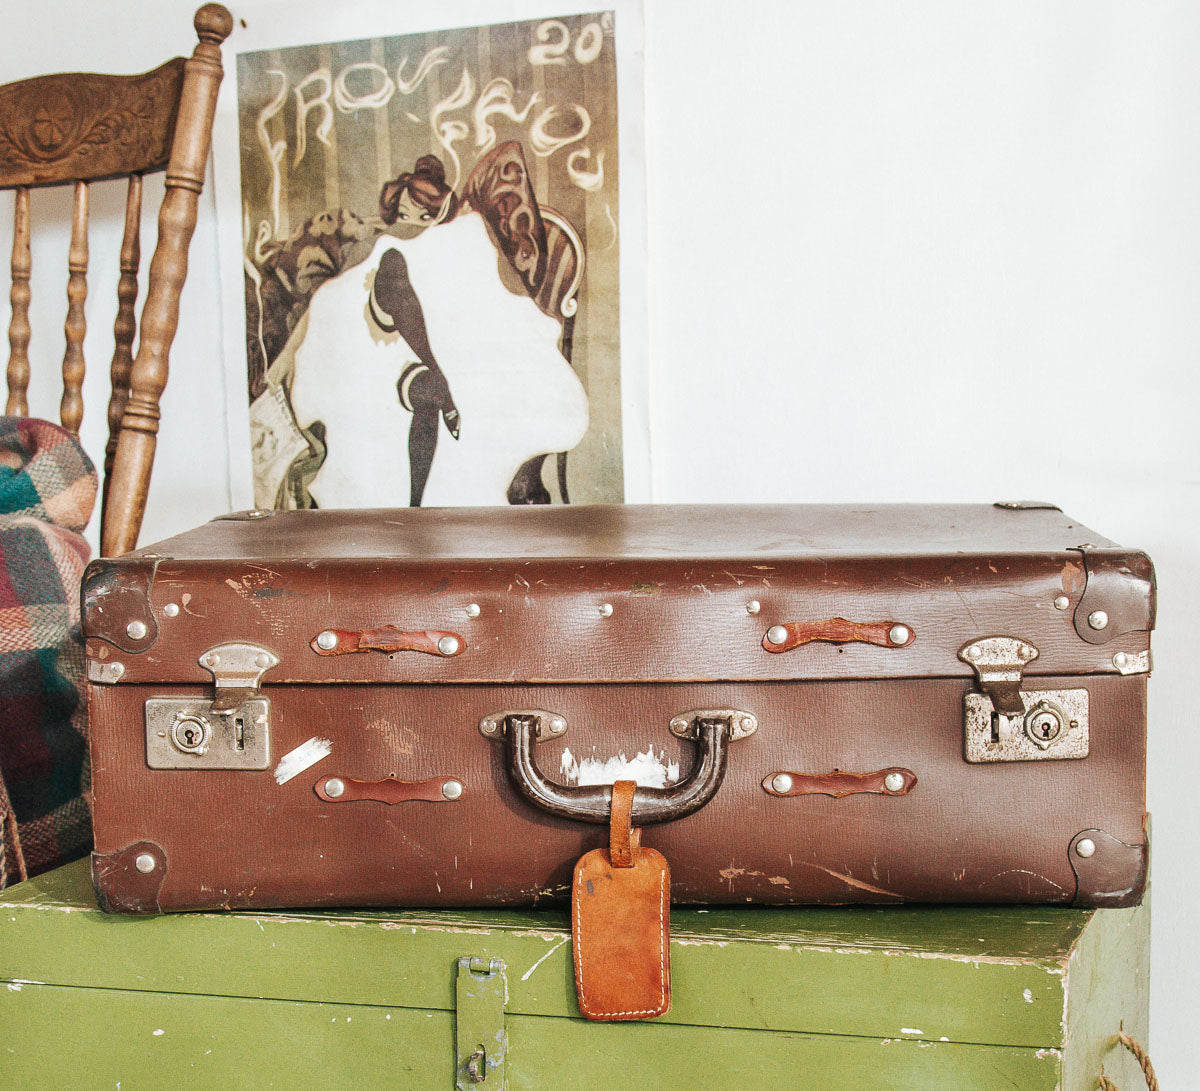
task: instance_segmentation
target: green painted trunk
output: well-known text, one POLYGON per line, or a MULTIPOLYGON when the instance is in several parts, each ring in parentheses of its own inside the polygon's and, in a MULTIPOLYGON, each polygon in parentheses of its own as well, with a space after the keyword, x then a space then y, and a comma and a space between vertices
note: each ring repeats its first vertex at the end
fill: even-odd
POLYGON ((575 1002, 567 916, 561 911, 370 911, 198 914, 117 918, 97 911, 83 861, 0 893, 0 1087, 38 1087, 451 1088, 465 1086, 547 1089, 596 1088, 943 1088, 1092 1089, 1103 1066, 1124 1091, 1142 1086, 1137 1066, 1112 1043, 1121 1028, 1145 1040, 1147 1005, 1148 908, 1089 911, 1049 908, 676 909, 672 916, 673 1009, 649 1024, 593 1024, 580 1019, 575 1002), (484 1032, 508 1043, 502 1066, 472 1085, 456 1058, 484 1032), (459 959, 502 960, 508 989, 501 1027, 495 991, 462 984, 459 959))

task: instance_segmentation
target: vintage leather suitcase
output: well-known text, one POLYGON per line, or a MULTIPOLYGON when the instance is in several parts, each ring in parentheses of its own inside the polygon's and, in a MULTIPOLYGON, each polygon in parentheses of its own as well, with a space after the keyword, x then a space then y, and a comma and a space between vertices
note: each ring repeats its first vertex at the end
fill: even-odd
POLYGON ((238 513, 135 553, 93 563, 84 582, 95 823, 94 881, 103 907, 132 913, 208 907, 528 905, 568 897, 577 858, 608 843, 613 780, 639 780, 627 819, 669 864, 671 899, 688 903, 1053 902, 1085 907, 1134 905, 1143 893, 1149 851, 1144 828, 1145 702, 1154 601, 1153 567, 1143 554, 1115 546, 1046 504, 986 506, 604 507, 238 513))

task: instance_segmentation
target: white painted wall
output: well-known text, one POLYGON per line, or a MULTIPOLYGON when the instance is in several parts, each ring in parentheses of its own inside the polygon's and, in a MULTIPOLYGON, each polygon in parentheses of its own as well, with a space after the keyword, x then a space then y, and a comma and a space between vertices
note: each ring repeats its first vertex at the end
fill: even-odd
MULTIPOLYGON (((1194 662, 1200 603, 1200 445, 1194 423, 1200 396, 1200 204, 1200 7, 1189 3, 1031 2, 822 3, 816 0, 646 0, 653 483, 656 500, 977 500, 1050 498, 1107 536, 1146 548, 1157 561, 1161 596, 1151 714, 1150 805, 1155 818, 1152 1049, 1165 1087, 1188 1087, 1200 1056, 1193 1020, 1197 1005, 1196 831, 1200 746, 1194 662)), ((210 191, 201 205, 143 541, 181 531, 228 506, 214 220, 210 191)), ((42 0, 6 7, 0 41, 0 82, 71 66, 139 70, 192 47, 191 0, 42 0)), ((53 416, 63 314, 69 195, 35 193, 35 412, 53 416)), ((92 395, 104 385, 123 194, 109 184, 94 192, 89 351, 92 395)), ((83 433, 93 452, 103 449, 102 415, 93 411, 83 433)), ((0 254, 8 251, 12 201, 0 196, 0 254)))

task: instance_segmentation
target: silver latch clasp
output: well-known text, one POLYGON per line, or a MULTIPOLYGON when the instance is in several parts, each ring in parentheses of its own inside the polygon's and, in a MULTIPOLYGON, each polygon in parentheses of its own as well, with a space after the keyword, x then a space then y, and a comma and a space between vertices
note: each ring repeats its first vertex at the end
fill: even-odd
POLYGON ((249 699, 257 696, 263 676, 280 662, 279 657, 266 648, 246 642, 231 642, 210 648, 199 657, 199 665, 212 674, 215 685, 216 695, 211 707, 213 713, 224 716, 230 715, 249 699))
POLYGON ((211 701, 203 697, 150 697, 145 702, 146 762, 151 769, 237 769, 260 770, 268 767, 270 756, 270 701, 258 692, 264 675, 281 661, 267 648, 244 642, 230 642, 206 650, 197 662, 214 677, 214 695, 211 701))
POLYGON ((964 701, 964 755, 971 763, 1084 758, 1089 753, 1088 693, 1087 689, 1026 691, 1023 687, 1023 671, 1040 653, 1029 641, 1003 636, 993 636, 973 642, 960 649, 958 656, 976 671, 980 692, 966 694, 964 701))
POLYGON ((996 711, 1008 714, 1021 714, 1025 710, 1020 698, 1022 673, 1026 665, 1038 657, 1038 649, 1026 641, 1009 637, 989 637, 969 644, 959 651, 959 657, 974 668, 982 691, 990 697, 996 711))

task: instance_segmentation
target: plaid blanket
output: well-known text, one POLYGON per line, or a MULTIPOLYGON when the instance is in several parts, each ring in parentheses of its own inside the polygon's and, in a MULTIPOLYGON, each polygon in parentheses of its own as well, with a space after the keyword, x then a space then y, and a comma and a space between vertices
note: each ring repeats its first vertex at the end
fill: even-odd
POLYGON ((97 492, 97 476, 92 463, 69 432, 42 420, 0 416, 0 887, 82 855, 91 845, 90 819, 84 793, 88 787, 84 656, 80 630, 79 583, 90 550, 81 535, 91 515, 97 492))

